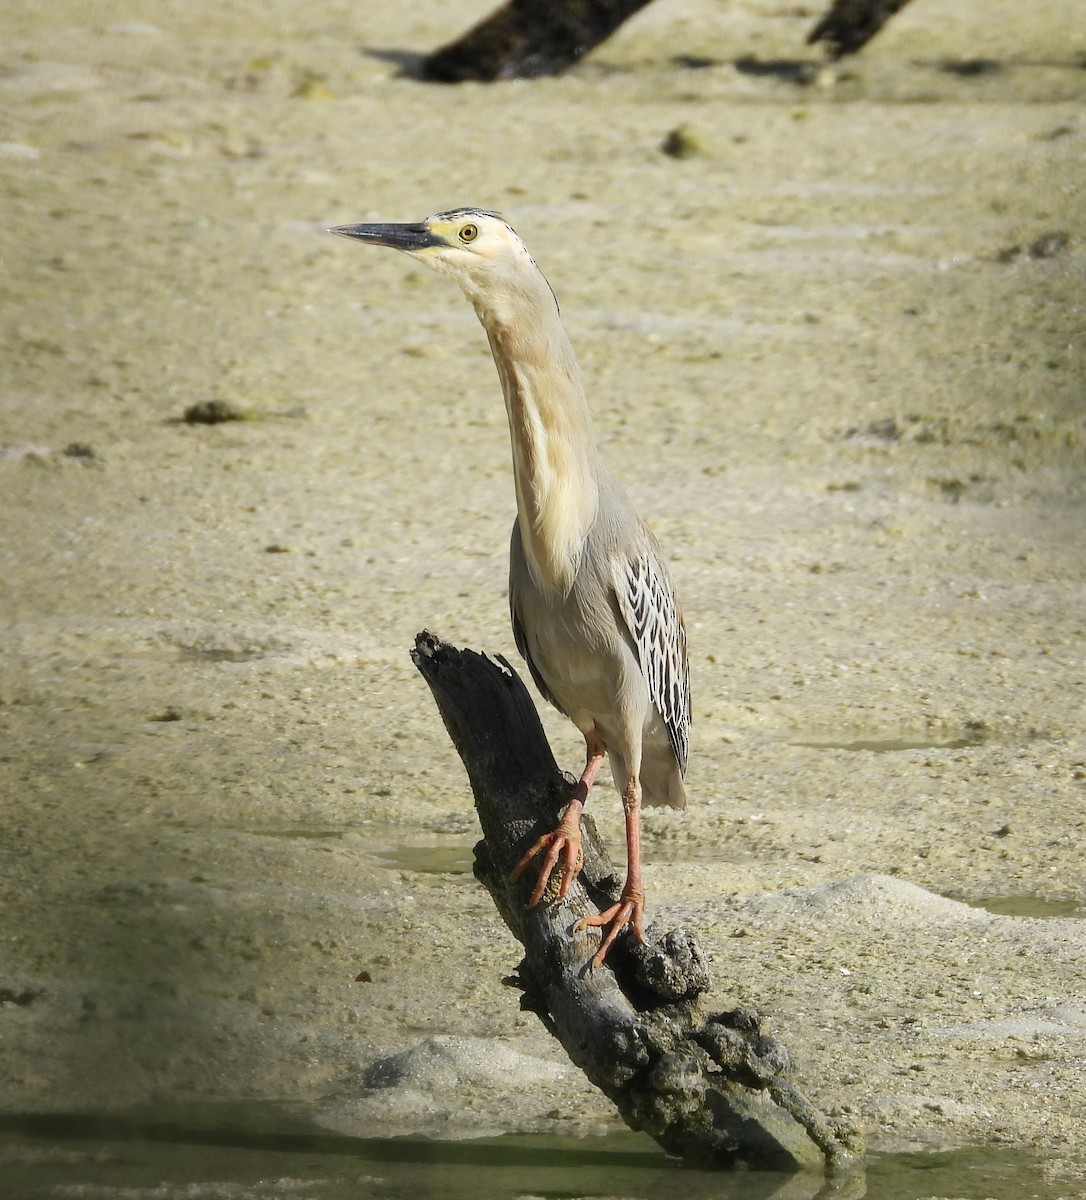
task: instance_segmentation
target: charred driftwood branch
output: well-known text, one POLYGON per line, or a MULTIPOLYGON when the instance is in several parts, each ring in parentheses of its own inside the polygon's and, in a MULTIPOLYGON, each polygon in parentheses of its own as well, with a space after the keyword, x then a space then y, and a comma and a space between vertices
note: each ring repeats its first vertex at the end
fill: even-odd
MULTIPOLYGON (((569 67, 615 32, 628 18, 647 5, 650 0, 509 0, 453 41, 423 59, 420 75, 431 82, 455 83, 469 80, 485 82, 556 74, 569 67)), ((859 51, 908 0, 837 0, 808 35, 808 43, 825 42, 833 59, 859 51)))
POLYGON ((845 1167, 856 1154, 851 1134, 832 1127, 786 1079, 790 1062, 784 1049, 760 1030, 757 1015, 743 1010, 707 1015, 701 997, 710 988, 707 961, 693 937, 679 929, 662 936, 650 925, 646 947, 628 935, 615 946, 603 968, 588 967, 601 939, 598 929, 574 930, 579 918, 613 902, 622 886, 589 817, 584 818, 584 870, 565 900, 526 907, 535 875, 511 884, 507 876, 529 844, 554 827, 573 782, 557 767, 529 692, 505 660, 455 648, 423 630, 411 655, 431 690, 451 738, 467 770, 484 836, 475 849, 475 874, 489 890, 504 921, 524 947, 524 958, 510 982, 522 990, 522 1007, 535 1012, 590 1080, 614 1101, 627 1125, 650 1134, 668 1151, 694 1164, 720 1166, 739 1164, 795 1171, 822 1166, 845 1167))

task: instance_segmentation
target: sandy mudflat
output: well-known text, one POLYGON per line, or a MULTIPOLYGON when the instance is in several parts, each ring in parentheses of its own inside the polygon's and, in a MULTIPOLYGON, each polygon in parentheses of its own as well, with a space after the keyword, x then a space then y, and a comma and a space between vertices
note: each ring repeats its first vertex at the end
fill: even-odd
MULTIPOLYGON (((7 3, 2 21, 0 524, 0 1099, 9 1112, 248 1097, 301 1101, 352 1132, 607 1128, 613 1119, 501 984, 518 951, 466 868, 476 824, 461 769, 407 653, 418 628, 514 657, 503 595, 513 500, 504 412, 482 330, 454 287, 400 257, 327 237, 333 222, 412 219, 464 202, 504 211, 553 283, 586 376, 604 453, 667 548, 689 620, 696 719, 687 813, 649 813, 645 835, 650 915, 689 926, 713 956, 718 1004, 757 1006, 797 1059, 797 1082, 825 1108, 864 1122, 873 1148, 999 1143, 1040 1148, 1060 1170, 1082 1169, 1086 1129, 1086 741, 1084 706, 1086 422, 1086 26, 1077 0, 972 4, 916 0, 862 56, 808 87, 765 65, 805 58, 806 18, 780 3, 659 0, 574 73, 525 86, 429 88, 398 76, 393 58, 447 41, 471 16, 462 5, 254 4, 53 3, 7 3), (437 1075, 375 1101, 355 1098, 364 1065, 434 1037, 500 1039, 507 1070, 471 1069, 477 1043, 441 1041, 437 1075), (188 405, 231 403, 251 419, 210 427, 179 421, 188 405), (682 160, 660 152, 667 133, 685 126, 698 150, 682 160)), ((621 845, 618 798, 601 786, 591 803, 611 844, 621 845)), ((546 714, 558 756, 572 769, 582 753, 572 726, 546 714)))

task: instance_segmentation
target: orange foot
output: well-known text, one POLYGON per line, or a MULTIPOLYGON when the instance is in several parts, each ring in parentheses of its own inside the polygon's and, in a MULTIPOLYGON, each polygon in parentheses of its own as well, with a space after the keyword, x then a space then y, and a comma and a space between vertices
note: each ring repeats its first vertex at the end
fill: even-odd
POLYGON ((592 968, 601 966, 618 935, 625 926, 629 925, 640 942, 645 943, 643 919, 644 897, 640 890, 631 888, 628 881, 617 902, 596 916, 583 917, 577 924, 577 929, 582 930, 589 927, 607 927, 607 933, 599 949, 591 961, 592 968))
POLYGON ((541 836, 518 862, 508 877, 514 883, 525 871, 536 856, 546 851, 535 888, 528 902, 528 907, 533 907, 540 902, 556 866, 561 862, 561 880, 557 900, 564 899, 583 864, 583 857, 578 810, 573 820, 568 811, 553 832, 541 836))

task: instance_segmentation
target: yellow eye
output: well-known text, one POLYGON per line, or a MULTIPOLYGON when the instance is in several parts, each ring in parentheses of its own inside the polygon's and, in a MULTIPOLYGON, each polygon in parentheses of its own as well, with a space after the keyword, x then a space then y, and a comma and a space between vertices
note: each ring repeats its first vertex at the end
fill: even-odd
POLYGON ((465 243, 469 243, 475 240, 478 235, 478 227, 474 224, 467 224, 460 229, 459 234, 460 240, 465 243))

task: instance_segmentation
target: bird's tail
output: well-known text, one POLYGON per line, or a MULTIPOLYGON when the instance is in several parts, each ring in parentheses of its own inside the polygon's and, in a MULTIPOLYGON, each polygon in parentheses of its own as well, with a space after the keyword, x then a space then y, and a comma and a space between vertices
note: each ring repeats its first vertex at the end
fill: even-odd
MULTIPOLYGON (((686 791, 682 775, 672 754, 668 753, 657 756, 647 754, 643 760, 640 775, 642 787, 642 804, 647 807, 666 806, 683 810, 687 803, 686 791)), ((617 755, 609 751, 609 759, 617 790, 621 793, 625 781, 628 777, 626 763, 617 755)))

